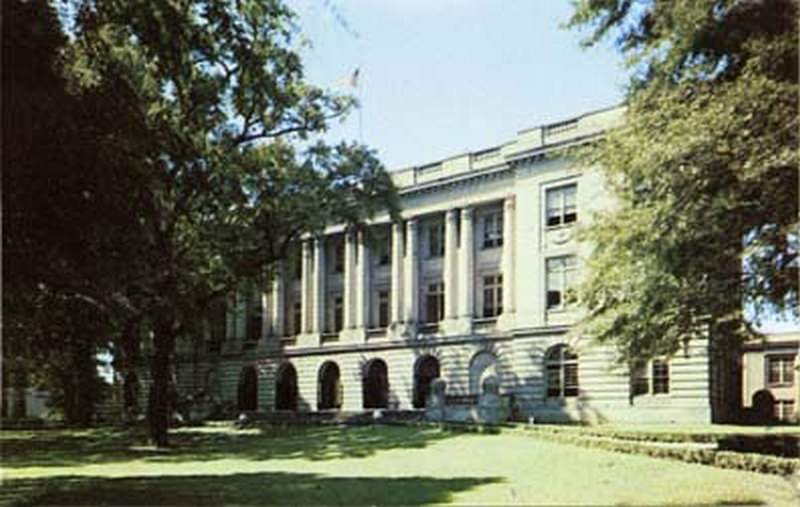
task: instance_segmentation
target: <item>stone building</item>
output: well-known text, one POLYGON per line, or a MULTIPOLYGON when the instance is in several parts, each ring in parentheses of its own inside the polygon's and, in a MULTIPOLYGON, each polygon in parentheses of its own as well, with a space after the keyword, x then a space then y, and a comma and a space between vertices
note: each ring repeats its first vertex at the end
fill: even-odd
POLYGON ((611 204, 598 170, 563 159, 558 150, 590 141, 623 118, 621 108, 610 108, 554 124, 522 130, 506 144, 391 173, 401 196, 402 222, 391 224, 388 215, 371 220, 369 233, 356 235, 332 224, 321 237, 304 240, 295 258, 285 262, 271 287, 244 291, 228 302, 224 324, 210 325, 200 349, 178 351, 176 378, 180 392, 205 392, 242 410, 357 411, 374 408, 407 409, 424 407, 430 381, 439 376, 447 382, 447 396, 462 403, 472 403, 488 376, 498 380, 500 395, 510 402, 514 416, 542 421, 586 420, 710 422, 725 401, 706 340, 692 340, 680 354, 655 360, 631 372, 614 363, 614 351, 568 334, 580 311, 572 302, 571 289, 580 275, 582 262, 591 252, 576 240, 575 228, 611 204))
POLYGON ((800 344, 800 332, 767 335, 761 339, 750 341, 743 345, 741 370, 742 378, 742 399, 744 411, 754 420, 791 422, 797 419, 798 380, 796 374, 798 367, 800 344))

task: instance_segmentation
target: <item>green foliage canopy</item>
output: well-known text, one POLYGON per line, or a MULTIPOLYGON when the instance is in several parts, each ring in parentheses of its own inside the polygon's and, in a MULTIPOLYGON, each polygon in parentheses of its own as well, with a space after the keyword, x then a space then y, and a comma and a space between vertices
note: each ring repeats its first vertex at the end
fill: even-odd
MULTIPOLYGON (((62 19, 69 25, 68 42, 56 41, 61 57, 51 71, 63 94, 74 98, 86 113, 68 126, 77 134, 60 148, 47 143, 46 127, 38 129, 35 136, 15 153, 18 163, 33 153, 68 155, 73 162, 58 172, 57 160, 41 160, 17 172, 23 181, 40 178, 48 182, 14 199, 14 217, 64 216, 67 227, 55 234, 37 234, 15 243, 14 257, 20 264, 30 252, 54 252, 36 260, 53 260, 54 269, 33 271, 25 283, 34 293, 24 301, 43 301, 38 292, 88 301, 106 315, 128 350, 130 337, 153 335, 153 355, 148 359, 153 383, 149 412, 152 436, 157 445, 167 445, 170 368, 176 340, 202 337, 202 318, 211 303, 248 279, 264 285, 294 243, 334 222, 357 227, 376 212, 396 213, 397 201, 392 182, 371 149, 353 142, 331 146, 315 140, 332 120, 343 116, 355 105, 353 98, 332 94, 306 82, 298 52, 296 18, 280 0, 212 1, 110 1, 75 0, 62 3, 62 19), (59 211, 38 189, 49 186, 59 189, 59 211)), ((40 128, 55 107, 44 92, 42 106, 29 115, 40 128)))

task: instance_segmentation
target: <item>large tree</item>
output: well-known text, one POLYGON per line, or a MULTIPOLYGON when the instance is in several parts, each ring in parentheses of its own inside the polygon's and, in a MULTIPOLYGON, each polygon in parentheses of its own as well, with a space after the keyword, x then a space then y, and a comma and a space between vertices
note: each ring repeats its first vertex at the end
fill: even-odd
POLYGON ((85 93, 100 87, 116 91, 110 108, 130 119, 129 134, 117 140, 121 159, 131 162, 139 184, 132 194, 137 222, 137 277, 125 284, 124 300, 152 329, 150 428, 153 441, 159 446, 168 445, 169 385, 171 362, 177 339, 197 333, 197 322, 212 300, 246 279, 268 279, 276 260, 285 256, 292 243, 332 221, 358 225, 364 218, 384 209, 394 210, 396 198, 389 178, 369 148, 353 144, 327 145, 309 140, 311 135, 324 132, 327 122, 346 113, 353 104, 351 99, 330 94, 306 82, 295 43, 296 19, 279 0, 197 1, 175 0, 75 2, 74 36, 65 59, 71 82, 85 93))
POLYGON ((715 341, 737 340, 749 334, 748 320, 757 320, 772 313, 791 313, 798 319, 798 3, 793 0, 703 0, 681 1, 579 0, 570 25, 588 30, 587 46, 611 36, 631 67, 632 79, 627 93, 625 123, 589 150, 585 160, 601 167, 618 205, 598 217, 584 234, 595 246, 579 296, 588 311, 581 330, 619 347, 623 359, 632 362, 675 352, 691 337, 708 332, 715 341))
POLYGON ((16 0, 4 4, 2 60, 3 134, 3 353, 5 370, 17 389, 36 386, 48 389, 68 423, 88 423, 99 397, 96 354, 105 348, 117 317, 124 315, 119 299, 110 297, 133 272, 137 243, 137 221, 128 204, 135 182, 118 152, 116 140, 128 125, 120 111, 110 111, 108 97, 114 96, 113 90, 101 87, 80 96, 69 92, 58 61, 66 41, 55 11, 45 0, 26 1, 16 0))

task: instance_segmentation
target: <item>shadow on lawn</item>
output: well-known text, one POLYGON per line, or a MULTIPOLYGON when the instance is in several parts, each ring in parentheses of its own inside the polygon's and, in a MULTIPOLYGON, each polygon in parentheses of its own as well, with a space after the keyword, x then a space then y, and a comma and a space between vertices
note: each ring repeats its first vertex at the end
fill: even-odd
POLYGON ((0 450, 2 454, 2 465, 8 469, 33 466, 65 466, 126 461, 136 459, 157 462, 205 461, 226 458, 257 460, 288 458, 299 458, 321 460, 372 456, 379 451, 400 448, 423 448, 431 443, 455 435, 435 428, 416 428, 385 426, 341 427, 305 427, 267 428, 245 432, 222 428, 185 429, 174 431, 170 436, 172 447, 167 450, 158 450, 146 446, 146 434, 140 431, 127 431, 111 429, 101 429, 81 432, 59 431, 42 431, 0 435, 0 450))
POLYGON ((427 477, 392 478, 384 477, 364 478, 326 477, 315 474, 299 474, 278 472, 223 475, 137 477, 115 479, 73 476, 33 480, 11 480, 6 482, 0 495, 0 504, 22 506, 45 505, 214 505, 229 504, 252 505, 282 504, 305 505, 410 505, 449 502, 453 494, 471 489, 483 484, 498 482, 497 478, 461 478, 439 479, 427 477))

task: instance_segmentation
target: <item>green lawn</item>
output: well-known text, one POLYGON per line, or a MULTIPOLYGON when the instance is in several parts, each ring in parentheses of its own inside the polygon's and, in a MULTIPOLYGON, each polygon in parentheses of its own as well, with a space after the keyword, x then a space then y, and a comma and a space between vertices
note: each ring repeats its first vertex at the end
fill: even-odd
POLYGON ((686 504, 703 505, 740 504, 798 505, 798 497, 789 481, 781 477, 725 470, 557 444, 506 429, 498 435, 447 432, 432 428, 381 427, 339 428, 304 428, 277 430, 235 430, 227 426, 179 429, 173 433, 174 449, 162 453, 144 445, 144 435, 110 430, 74 431, 0 432, 3 480, 0 502, 6 505, 203 505, 224 504, 259 505, 275 503, 308 504, 418 504, 441 503, 482 504, 686 504))

